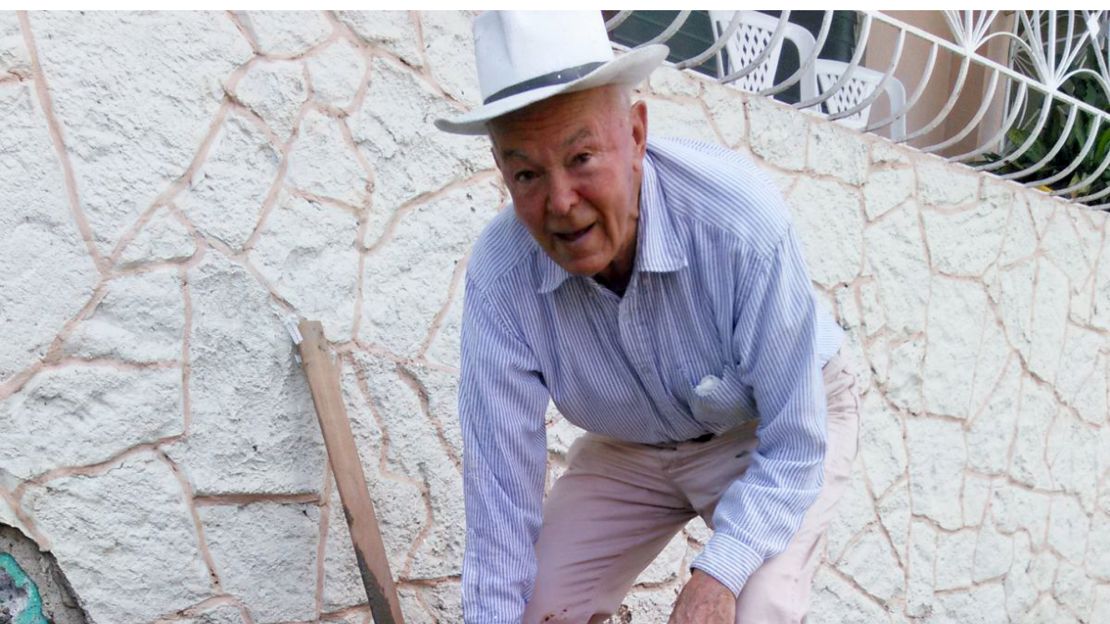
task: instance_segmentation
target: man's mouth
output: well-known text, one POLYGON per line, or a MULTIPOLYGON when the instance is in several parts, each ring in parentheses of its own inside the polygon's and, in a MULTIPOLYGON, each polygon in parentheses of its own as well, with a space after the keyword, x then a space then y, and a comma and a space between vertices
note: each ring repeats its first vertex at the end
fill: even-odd
POLYGON ((564 242, 575 242, 584 236, 593 228, 595 224, 590 224, 590 225, 582 229, 569 232, 555 233, 555 237, 564 242))

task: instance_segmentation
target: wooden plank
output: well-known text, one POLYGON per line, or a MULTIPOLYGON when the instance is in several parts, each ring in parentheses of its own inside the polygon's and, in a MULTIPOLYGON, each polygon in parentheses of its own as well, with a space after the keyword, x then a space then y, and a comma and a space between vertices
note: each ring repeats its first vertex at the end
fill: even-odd
POLYGON ((339 375, 321 325, 318 321, 301 320, 298 326, 303 339, 299 346, 304 370, 308 381, 355 552, 358 565, 375 624, 403 624, 403 618, 376 517, 342 397, 339 375))

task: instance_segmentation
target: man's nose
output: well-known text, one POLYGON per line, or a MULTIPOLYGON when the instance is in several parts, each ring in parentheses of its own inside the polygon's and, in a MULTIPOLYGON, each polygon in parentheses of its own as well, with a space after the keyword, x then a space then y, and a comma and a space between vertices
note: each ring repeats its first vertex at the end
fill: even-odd
POLYGON ((578 195, 570 178, 565 172, 555 172, 549 175, 548 211, 555 214, 562 215, 568 214, 578 201, 578 195))

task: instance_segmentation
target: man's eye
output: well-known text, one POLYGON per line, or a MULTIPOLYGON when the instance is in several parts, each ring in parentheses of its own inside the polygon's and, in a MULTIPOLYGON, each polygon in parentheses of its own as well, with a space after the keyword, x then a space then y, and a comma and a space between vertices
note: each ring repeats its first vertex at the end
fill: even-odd
POLYGON ((582 153, 574 156, 574 162, 577 164, 584 164, 592 159, 592 155, 588 153, 582 153))
POLYGON ((520 171, 514 174, 514 180, 519 183, 527 182, 533 180, 535 177, 535 173, 531 171, 526 170, 520 171))

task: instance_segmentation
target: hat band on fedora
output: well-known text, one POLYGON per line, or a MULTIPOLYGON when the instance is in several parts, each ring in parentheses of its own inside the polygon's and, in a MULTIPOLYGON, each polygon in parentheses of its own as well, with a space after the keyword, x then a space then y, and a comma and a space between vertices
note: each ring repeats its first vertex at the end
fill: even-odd
POLYGON ((500 90, 484 99, 483 104, 488 104, 521 93, 544 87, 562 84, 576 80, 588 74, 597 68, 605 64, 604 62, 593 62, 553 72, 535 77, 510 86, 500 90))

